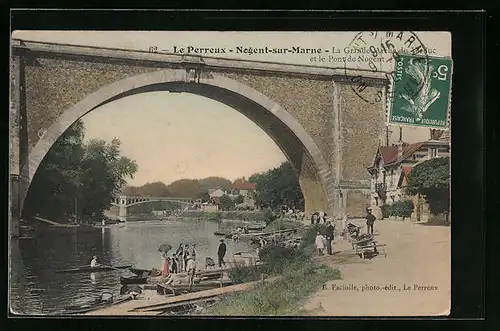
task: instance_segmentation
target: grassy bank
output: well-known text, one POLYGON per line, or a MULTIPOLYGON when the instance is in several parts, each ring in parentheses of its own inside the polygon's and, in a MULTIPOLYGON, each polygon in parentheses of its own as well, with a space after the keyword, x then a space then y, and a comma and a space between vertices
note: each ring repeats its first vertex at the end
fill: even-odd
POLYGON ((238 267, 230 272, 231 279, 237 283, 250 281, 258 279, 263 274, 270 276, 281 276, 280 279, 271 283, 259 284, 249 291, 225 296, 219 303, 203 311, 202 315, 215 316, 236 316, 240 315, 253 316, 263 315, 268 316, 290 316, 300 314, 300 310, 303 303, 308 297, 322 287, 325 282, 341 278, 340 272, 324 265, 319 265, 311 260, 312 251, 308 245, 301 248, 270 247, 262 250, 260 256, 263 266, 238 267))

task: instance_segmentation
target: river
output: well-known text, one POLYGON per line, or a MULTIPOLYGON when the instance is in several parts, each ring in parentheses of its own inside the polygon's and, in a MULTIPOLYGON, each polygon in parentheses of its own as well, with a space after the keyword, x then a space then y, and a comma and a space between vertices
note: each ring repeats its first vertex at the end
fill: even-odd
MULTIPOLYGON (((130 275, 130 270, 95 273, 78 273, 58 274, 53 271, 89 264, 93 255, 98 255, 100 263, 107 265, 133 265, 138 268, 161 268, 163 262, 157 249, 160 244, 167 243, 173 246, 172 254, 180 243, 197 243, 197 268, 204 268, 205 257, 209 256, 215 260, 219 238, 212 233, 220 228, 217 222, 191 219, 185 219, 181 221, 145 221, 127 222, 123 227, 117 226, 104 229, 84 229, 47 228, 37 232, 37 238, 30 240, 11 240, 10 308, 12 312, 19 314, 40 315, 61 313, 65 306, 81 304, 97 297, 104 291, 110 291, 119 296, 120 286, 119 275, 124 274, 130 275)), ((245 241, 235 242, 226 239, 227 249, 226 258, 237 252, 250 250, 249 244, 245 241)))

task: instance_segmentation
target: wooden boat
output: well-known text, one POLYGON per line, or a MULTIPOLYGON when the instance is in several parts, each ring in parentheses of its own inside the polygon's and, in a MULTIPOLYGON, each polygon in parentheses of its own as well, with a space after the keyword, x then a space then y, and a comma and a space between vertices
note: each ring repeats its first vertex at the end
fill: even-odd
MULTIPOLYGON (((213 289, 220 288, 222 283, 218 282, 213 282, 211 283, 202 283, 194 284, 190 287, 191 286, 185 284, 179 285, 167 285, 157 284, 157 290, 158 294, 169 295, 178 295, 186 293, 196 292, 213 289)), ((221 287, 234 285, 234 283, 230 281, 223 281, 221 287)))
POLYGON ((150 277, 151 276, 155 277, 161 274, 162 273, 158 270, 145 269, 131 268, 130 268, 129 271, 130 271, 136 275, 139 276, 146 276, 150 277))
POLYGON ((112 293, 108 292, 103 292, 101 296, 94 301, 89 302, 81 305, 68 306, 64 308, 64 312, 68 314, 81 314, 100 309, 105 308, 110 306, 128 301, 133 299, 132 295, 128 295, 119 299, 115 300, 112 293), (111 298, 104 299, 104 294, 109 294, 111 298))
POLYGON ((138 284, 146 284, 148 280, 148 276, 143 276, 136 275, 132 276, 121 276, 120 279, 120 283, 121 285, 138 284))
POLYGON ((253 231, 263 230, 267 225, 264 223, 254 223, 256 224, 251 224, 247 225, 247 229, 253 231))
POLYGON ((127 269, 133 267, 130 265, 125 265, 123 266, 113 266, 115 267, 109 266, 98 266, 94 267, 86 266, 72 268, 70 269, 56 270, 55 273, 67 273, 88 272, 99 272, 110 271, 118 269, 127 269))

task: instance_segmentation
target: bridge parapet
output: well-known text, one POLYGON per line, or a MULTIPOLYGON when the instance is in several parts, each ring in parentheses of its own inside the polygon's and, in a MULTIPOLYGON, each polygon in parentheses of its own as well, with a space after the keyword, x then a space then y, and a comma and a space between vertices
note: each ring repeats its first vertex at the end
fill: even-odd
POLYGON ((140 196, 129 196, 121 195, 118 197, 114 198, 113 203, 119 205, 127 205, 136 204, 144 202, 155 201, 169 201, 176 202, 174 201, 193 203, 197 202, 198 200, 197 198, 187 197, 162 197, 140 196))

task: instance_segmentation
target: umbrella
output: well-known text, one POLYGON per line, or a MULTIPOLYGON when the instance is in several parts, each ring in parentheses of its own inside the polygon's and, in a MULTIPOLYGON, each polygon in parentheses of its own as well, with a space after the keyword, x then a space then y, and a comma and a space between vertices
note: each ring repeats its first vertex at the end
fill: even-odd
POLYGON ((172 249, 172 246, 168 244, 161 244, 158 249, 159 252, 163 252, 165 253, 172 249))

